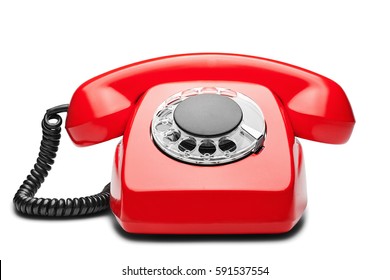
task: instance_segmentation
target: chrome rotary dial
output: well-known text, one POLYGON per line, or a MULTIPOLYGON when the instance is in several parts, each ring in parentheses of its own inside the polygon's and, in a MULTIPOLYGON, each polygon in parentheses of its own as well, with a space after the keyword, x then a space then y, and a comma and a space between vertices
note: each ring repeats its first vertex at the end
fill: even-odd
POLYGON ((163 152, 177 160, 198 165, 217 165, 232 162, 243 158, 252 153, 257 152, 263 147, 266 131, 266 124, 261 110, 253 100, 243 94, 226 88, 210 87, 199 87, 190 89, 174 94, 162 103, 154 113, 151 129, 152 137, 155 143, 163 152))

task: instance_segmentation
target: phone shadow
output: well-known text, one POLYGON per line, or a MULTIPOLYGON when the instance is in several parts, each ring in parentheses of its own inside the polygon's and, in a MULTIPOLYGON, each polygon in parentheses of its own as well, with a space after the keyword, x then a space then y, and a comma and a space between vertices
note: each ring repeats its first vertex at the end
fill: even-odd
POLYGON ((129 233, 123 230, 121 226, 118 223, 113 215, 111 217, 111 221, 114 228, 117 234, 123 238, 130 241, 147 242, 217 242, 260 242, 264 241, 271 242, 287 240, 294 238, 304 227, 306 214, 304 214, 298 223, 294 227, 293 229, 288 232, 279 234, 221 234, 223 235, 213 234, 200 235, 194 234, 185 235, 175 234, 141 234, 129 233))

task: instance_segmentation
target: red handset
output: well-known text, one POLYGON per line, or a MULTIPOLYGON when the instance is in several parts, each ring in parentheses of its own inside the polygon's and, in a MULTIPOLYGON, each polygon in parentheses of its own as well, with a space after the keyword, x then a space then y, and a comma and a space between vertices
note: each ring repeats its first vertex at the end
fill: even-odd
MULTIPOLYGON (((73 142, 82 146, 92 145, 123 135, 123 139, 118 145, 115 156, 110 199, 111 208, 119 222, 126 231, 137 233, 223 234, 230 233, 276 233, 289 231, 301 217, 306 205, 306 192, 302 149, 295 136, 326 143, 340 144, 349 140, 355 121, 350 104, 342 88, 330 79, 301 68, 272 60, 244 55, 206 53, 169 56, 136 63, 105 73, 86 82, 77 89, 69 106, 66 128, 73 142)), ((36 213, 47 215, 59 212, 57 203, 45 201, 56 206, 56 211, 49 210, 49 206, 36 206, 36 213)), ((22 199, 15 199, 18 210, 22 208, 22 199)), ((59 111, 54 110, 49 115, 55 119, 59 111)))
POLYGON ((346 142, 349 138, 355 122, 351 107, 347 98, 341 87, 333 81, 325 77, 301 68, 272 60, 250 56, 230 54, 209 54, 205 53, 169 56, 136 63, 105 73, 86 82, 77 89, 71 101, 66 124, 69 135, 76 144, 84 146, 108 140, 123 135, 127 123, 132 117, 133 109, 135 104, 142 94, 152 87, 162 83, 203 80, 234 81, 253 83, 265 86, 276 96, 281 100, 292 124, 296 136, 315 141, 337 144, 346 142))

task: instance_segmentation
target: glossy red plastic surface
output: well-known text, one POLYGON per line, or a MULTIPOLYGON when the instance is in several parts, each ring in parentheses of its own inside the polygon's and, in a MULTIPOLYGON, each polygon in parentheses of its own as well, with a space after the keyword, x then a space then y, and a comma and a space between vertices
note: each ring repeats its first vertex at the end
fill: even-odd
POLYGON ((306 205, 306 191, 303 158, 300 144, 295 140, 294 133, 282 104, 266 87, 249 83, 218 81, 197 81, 189 82, 161 84, 148 90, 135 105, 136 115, 128 123, 124 133, 123 141, 118 145, 115 157, 111 190, 111 208, 117 219, 126 231, 136 233, 185 234, 279 233, 289 231, 301 217, 306 205), (163 154, 153 143, 150 133, 151 117, 158 106, 172 94, 186 89, 201 86, 213 86, 229 88, 247 95, 258 104, 262 110, 267 123, 267 136, 264 143, 265 147, 260 153, 251 155, 234 163, 217 166, 198 166, 182 163, 163 154))
POLYGON ((171 56, 153 59, 133 64, 105 73, 86 82, 77 89, 71 101, 66 124, 67 131, 74 142, 79 145, 89 145, 105 141, 123 135, 126 125, 134 116, 134 108, 141 95, 153 86, 163 83, 183 81, 210 80, 228 80, 255 83, 267 87, 274 94, 279 97, 291 122, 294 132, 296 136, 316 141, 331 143, 345 143, 349 138, 355 122, 350 104, 341 87, 330 79, 301 68, 271 60, 250 56, 227 54, 209 54, 192 54, 171 56))

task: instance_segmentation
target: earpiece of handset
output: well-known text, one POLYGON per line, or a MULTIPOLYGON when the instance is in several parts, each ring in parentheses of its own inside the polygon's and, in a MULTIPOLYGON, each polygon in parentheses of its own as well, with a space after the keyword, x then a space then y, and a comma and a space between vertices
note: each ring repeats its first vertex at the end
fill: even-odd
POLYGON ((296 136, 310 140, 328 143, 339 144, 346 142, 352 133, 355 121, 350 104, 342 88, 332 80, 302 68, 271 60, 252 56, 225 54, 206 53, 204 54, 194 54, 178 55, 158 58, 132 64, 103 74, 86 82, 77 89, 71 101, 66 126, 68 133, 75 144, 83 146, 99 143, 122 135, 128 122, 132 120, 135 105, 143 93, 153 86, 163 83, 182 81, 211 80, 229 80, 253 83, 262 85, 270 89, 281 101, 290 120, 296 136))

